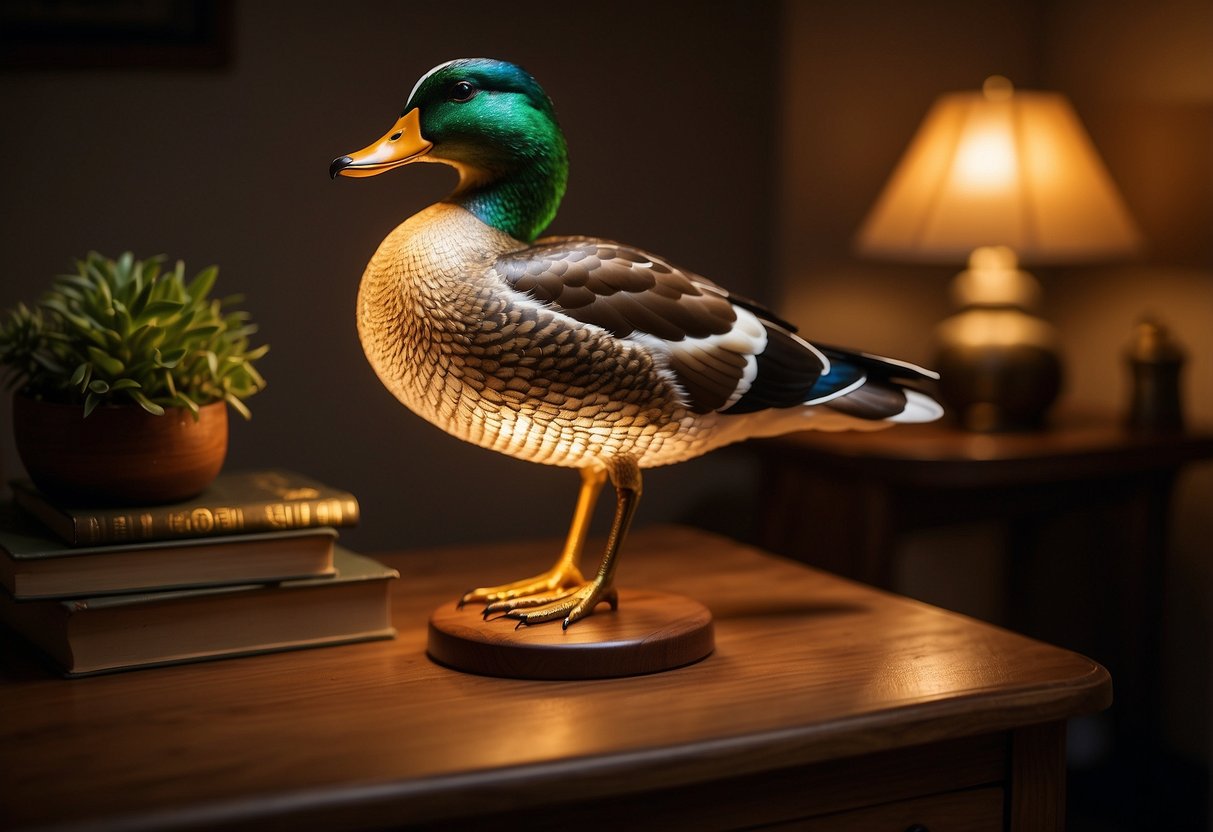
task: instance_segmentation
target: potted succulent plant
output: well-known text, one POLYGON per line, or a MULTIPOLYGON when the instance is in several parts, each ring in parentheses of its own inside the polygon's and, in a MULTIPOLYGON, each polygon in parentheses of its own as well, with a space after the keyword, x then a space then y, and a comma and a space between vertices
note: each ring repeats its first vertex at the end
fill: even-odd
POLYGON ((249 337, 255 330, 246 313, 226 309, 236 298, 220 300, 209 297, 219 270, 210 266, 187 282, 183 263, 164 271, 162 257, 139 261, 129 251, 113 261, 95 252, 76 262, 76 273, 57 277, 48 293, 33 306, 17 305, 0 324, 0 369, 13 391, 13 425, 18 452, 32 480, 42 491, 69 500, 120 503, 165 502, 188 498, 202 491, 221 469, 227 446, 227 406, 249 418, 244 400, 266 385, 253 363, 264 355, 268 346, 250 347, 249 337))

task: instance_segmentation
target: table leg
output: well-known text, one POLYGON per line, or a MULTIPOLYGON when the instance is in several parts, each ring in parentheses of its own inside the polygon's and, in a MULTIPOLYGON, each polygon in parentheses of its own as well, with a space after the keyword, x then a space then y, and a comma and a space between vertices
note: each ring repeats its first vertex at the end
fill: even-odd
POLYGON ((1063 723, 1054 722, 1019 729, 1012 732, 1009 793, 1007 797, 1008 829, 1012 832, 1062 832, 1065 822, 1065 732, 1063 723))

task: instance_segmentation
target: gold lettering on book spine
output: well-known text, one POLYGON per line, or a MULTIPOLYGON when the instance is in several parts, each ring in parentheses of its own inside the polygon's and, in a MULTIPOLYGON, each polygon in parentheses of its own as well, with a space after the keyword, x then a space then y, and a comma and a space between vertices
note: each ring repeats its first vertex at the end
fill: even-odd
POLYGON ((149 512, 139 514, 113 514, 106 517, 90 517, 86 520, 89 542, 99 543, 124 542, 152 538, 154 534, 154 517, 149 512))
POLYGON ((239 531, 244 528, 244 517, 243 510, 237 507, 226 506, 213 509, 198 507, 188 510, 168 512, 165 516, 167 533, 176 535, 205 534, 215 531, 228 532, 239 531))
POLYGON ((229 532, 242 530, 244 527, 244 518, 243 511, 237 507, 222 507, 215 509, 213 515, 214 525, 216 529, 229 532))
POLYGON ((356 514, 356 503, 351 500, 344 507, 341 500, 334 498, 315 502, 267 504, 264 508, 264 515, 269 527, 283 529, 341 525, 348 519, 353 519, 356 514))
POLYGON ((111 517, 111 536, 114 541, 123 541, 128 540, 131 536, 130 524, 128 515, 115 515, 111 517))
POLYGON ((215 525, 212 512, 206 508, 196 508, 191 513, 190 520, 193 531, 197 532, 206 533, 212 531, 215 525))
POLYGON ((187 534, 191 531, 190 520, 190 513, 187 511, 172 511, 167 513, 166 518, 166 531, 173 534, 187 534))
POLYGON ((264 510, 266 519, 269 525, 274 528, 290 528, 289 506, 285 504, 276 503, 266 505, 264 510))

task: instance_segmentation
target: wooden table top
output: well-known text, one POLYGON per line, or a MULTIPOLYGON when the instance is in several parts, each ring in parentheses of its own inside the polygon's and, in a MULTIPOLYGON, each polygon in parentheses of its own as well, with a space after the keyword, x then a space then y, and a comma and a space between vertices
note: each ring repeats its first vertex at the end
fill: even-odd
POLYGON ((1029 432, 983 433, 962 430, 945 422, 898 426, 896 430, 834 433, 808 431, 752 442, 745 446, 762 456, 887 477, 918 484, 960 487, 1090 479, 1175 468, 1187 462, 1213 458, 1213 429, 1199 426, 1176 432, 1145 433, 1131 431, 1112 418, 1089 414, 1061 414, 1044 430, 1029 432))
POLYGON ((0 768, 4 772, 0 816, 6 827, 169 828, 193 825, 250 824, 285 811, 293 829, 324 827, 342 817, 396 823, 438 819, 475 810, 524 808, 554 799, 581 800, 691 783, 1054 721, 1105 708, 1112 698, 1109 674, 1091 660, 961 616, 865 587, 706 533, 678 527, 659 527, 634 533, 621 562, 619 582, 680 592, 706 603, 715 617, 717 651, 701 663, 659 675, 587 682, 534 682, 465 675, 433 664, 424 654, 427 616, 472 584, 512 579, 548 565, 557 549, 556 541, 400 553, 381 557, 402 573, 393 594, 396 640, 70 680, 51 676, 23 649, 7 642, 0 650, 0 768))

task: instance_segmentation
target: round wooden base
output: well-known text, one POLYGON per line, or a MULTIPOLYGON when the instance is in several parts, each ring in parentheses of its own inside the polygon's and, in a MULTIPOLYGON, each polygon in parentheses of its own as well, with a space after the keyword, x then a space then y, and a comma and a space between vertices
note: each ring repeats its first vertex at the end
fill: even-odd
POLYGON ((702 604, 679 595, 643 590, 622 589, 616 612, 601 604, 596 613, 562 630, 560 621, 516 628, 517 621, 501 618, 482 620, 482 607, 470 605, 460 611, 453 602, 436 610, 430 618, 427 651, 434 660, 451 668, 475 674, 524 679, 564 680, 625 677, 669 670, 696 662, 713 652, 714 642, 711 614, 702 604))

